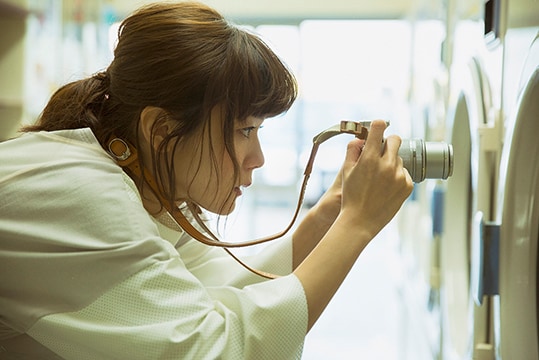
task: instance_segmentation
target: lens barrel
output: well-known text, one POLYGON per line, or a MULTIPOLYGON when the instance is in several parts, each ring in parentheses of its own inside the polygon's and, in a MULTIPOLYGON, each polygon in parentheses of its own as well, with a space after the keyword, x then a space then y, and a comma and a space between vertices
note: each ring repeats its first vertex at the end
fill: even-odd
POLYGON ((403 164, 410 174, 414 183, 419 183, 426 179, 446 179, 453 174, 453 161, 454 161, 452 145, 441 142, 426 142, 421 139, 403 139, 398 154, 403 160, 403 164))

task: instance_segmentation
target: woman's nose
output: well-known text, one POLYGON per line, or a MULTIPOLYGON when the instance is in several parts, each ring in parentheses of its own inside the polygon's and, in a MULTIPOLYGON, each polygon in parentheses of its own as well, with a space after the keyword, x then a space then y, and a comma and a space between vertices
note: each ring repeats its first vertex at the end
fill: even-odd
POLYGON ((257 141, 250 153, 246 164, 249 170, 253 170, 257 168, 259 168, 263 166, 265 161, 263 152, 261 148, 260 143, 257 141))

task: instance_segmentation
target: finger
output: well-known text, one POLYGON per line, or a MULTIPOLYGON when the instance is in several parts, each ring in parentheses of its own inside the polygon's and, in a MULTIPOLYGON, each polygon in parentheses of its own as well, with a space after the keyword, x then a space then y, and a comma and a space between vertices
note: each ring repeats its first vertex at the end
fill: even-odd
POLYGON ((365 145, 365 151, 373 152, 379 154, 380 154, 382 148, 383 136, 385 130, 387 126, 385 121, 379 120, 375 120, 371 122, 368 138, 365 145))
POLYGON ((354 139, 348 143, 346 155, 346 161, 350 161, 355 163, 359 157, 363 149, 365 141, 363 140, 358 139, 354 139))
POLYGON ((384 154, 388 154, 391 156, 397 156, 400 147, 402 142, 402 140, 399 136, 395 135, 389 135, 385 140, 385 149, 384 154))
POLYGON ((409 172, 406 168, 402 167, 404 168, 402 168, 406 178, 406 182, 409 186, 413 187, 413 181, 411 176, 409 172))
POLYGON ((402 158, 403 157, 397 156, 398 165, 402 170, 403 174, 405 178, 405 183, 409 191, 407 195, 409 196, 413 187, 413 180, 407 168, 404 167, 404 162, 402 158))

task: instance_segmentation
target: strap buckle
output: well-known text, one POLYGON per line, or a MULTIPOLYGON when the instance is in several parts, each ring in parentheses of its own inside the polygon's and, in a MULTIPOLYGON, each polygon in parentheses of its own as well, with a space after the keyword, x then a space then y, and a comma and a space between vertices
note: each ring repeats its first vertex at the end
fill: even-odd
POLYGON ((123 140, 119 138, 113 138, 113 139, 109 141, 108 145, 109 153, 118 161, 124 161, 128 159, 131 155, 132 154, 129 145, 123 140))

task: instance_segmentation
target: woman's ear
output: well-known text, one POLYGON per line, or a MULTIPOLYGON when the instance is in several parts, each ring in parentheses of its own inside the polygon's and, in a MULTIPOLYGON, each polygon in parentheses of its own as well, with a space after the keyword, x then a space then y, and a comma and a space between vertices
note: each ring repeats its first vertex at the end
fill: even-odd
POLYGON ((145 142, 149 144, 153 143, 158 146, 164 138, 168 135, 169 127, 165 117, 165 110, 159 107, 147 106, 142 111, 140 117, 140 131, 145 142))

